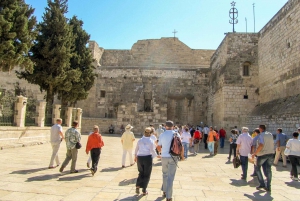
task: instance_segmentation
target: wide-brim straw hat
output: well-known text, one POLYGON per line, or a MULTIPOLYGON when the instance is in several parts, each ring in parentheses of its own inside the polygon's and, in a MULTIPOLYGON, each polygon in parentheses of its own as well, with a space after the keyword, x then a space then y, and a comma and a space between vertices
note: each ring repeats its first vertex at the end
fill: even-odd
POLYGON ((125 129, 130 130, 133 128, 129 123, 125 128, 125 129))

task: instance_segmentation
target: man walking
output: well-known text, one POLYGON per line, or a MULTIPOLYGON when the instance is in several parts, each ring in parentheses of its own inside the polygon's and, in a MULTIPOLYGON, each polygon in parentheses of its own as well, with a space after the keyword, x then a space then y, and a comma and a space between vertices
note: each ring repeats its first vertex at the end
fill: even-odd
POLYGON ((258 144, 257 150, 251 155, 253 159, 256 155, 257 157, 257 161, 256 172, 260 185, 255 188, 258 190, 264 189, 269 192, 271 191, 271 187, 272 173, 271 167, 273 163, 274 145, 273 136, 270 132, 266 132, 266 126, 264 125, 260 125, 259 128, 261 134, 259 135, 258 144), (263 166, 265 166, 265 172, 267 179, 267 186, 266 186, 262 175, 261 168, 263 166))
POLYGON ((209 129, 207 125, 205 125, 203 129, 204 137, 204 139, 205 149, 209 148, 208 147, 207 139, 208 137, 209 129))
POLYGON ((63 172, 64 168, 68 165, 69 161, 72 160, 70 173, 78 173, 78 170, 75 169, 77 158, 78 151, 76 147, 77 142, 80 142, 81 138, 81 134, 78 132, 76 128, 78 127, 78 122, 74 121, 72 124, 72 127, 67 130, 65 134, 65 138, 67 151, 65 160, 64 161, 59 170, 61 172, 63 172))
POLYGON ((56 124, 51 127, 50 134, 50 141, 52 148, 52 155, 50 160, 49 169, 51 169, 59 166, 60 164, 58 156, 58 151, 60 147, 60 144, 61 142, 64 138, 62 131, 62 125, 61 127, 62 121, 63 120, 59 118, 57 119, 56 120, 56 124), (57 166, 53 166, 54 162, 54 158, 57 166))
POLYGON ((125 127, 125 132, 122 134, 121 141, 123 148, 122 164, 122 168, 125 168, 126 157, 127 153, 129 154, 130 166, 134 165, 134 163, 132 153, 133 145, 133 141, 135 141, 135 137, 133 132, 131 131, 133 127, 129 124, 125 127))
MULTIPOLYGON (((160 135, 157 148, 161 153, 162 158, 161 159, 162 164, 163 182, 162 189, 164 198, 165 196, 167 200, 167 201, 171 201, 172 200, 173 188, 173 183, 176 171, 176 165, 178 160, 176 157, 172 158, 169 152, 172 140, 175 132, 173 131, 174 123, 171 121, 167 121, 165 125, 166 125, 166 131, 160 135)), ((183 150, 182 148, 181 154, 181 158, 183 158, 183 150)), ((177 133, 176 135, 180 138, 180 135, 177 133)))
POLYGON ((219 130, 220 140, 220 148, 224 148, 224 144, 226 137, 226 132, 223 128, 223 127, 219 130))
POLYGON ((248 161, 248 154, 252 153, 251 152, 251 148, 253 140, 252 139, 248 132, 248 128, 247 127, 243 127, 242 129, 242 133, 237 140, 237 151, 238 155, 240 155, 241 164, 243 173, 241 179, 245 180, 247 179, 248 161))
POLYGON ((277 130, 276 143, 276 153, 274 161, 274 166, 278 166, 277 165, 280 155, 282 156, 283 163, 283 167, 287 167, 286 155, 284 153, 286 147, 286 143, 288 139, 288 137, 283 133, 282 132, 282 128, 278 128, 277 130))
POLYGON ((96 124, 93 129, 93 132, 90 136, 89 134, 88 140, 86 146, 86 151, 87 155, 90 151, 91 152, 92 166, 92 167, 90 170, 93 176, 97 171, 97 168, 101 152, 101 149, 104 145, 101 134, 99 132, 99 128, 96 124))

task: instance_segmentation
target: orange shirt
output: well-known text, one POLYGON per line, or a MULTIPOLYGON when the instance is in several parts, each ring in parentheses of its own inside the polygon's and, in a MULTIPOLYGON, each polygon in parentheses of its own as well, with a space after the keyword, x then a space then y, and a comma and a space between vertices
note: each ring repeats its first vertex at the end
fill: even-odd
POLYGON ((209 132, 207 141, 210 142, 214 142, 214 137, 212 136, 216 136, 216 132, 214 130, 209 132))
POLYGON ((104 146, 104 142, 103 142, 101 134, 97 133, 91 133, 93 134, 89 135, 86 147, 86 152, 89 152, 91 149, 96 148, 100 148, 104 146))

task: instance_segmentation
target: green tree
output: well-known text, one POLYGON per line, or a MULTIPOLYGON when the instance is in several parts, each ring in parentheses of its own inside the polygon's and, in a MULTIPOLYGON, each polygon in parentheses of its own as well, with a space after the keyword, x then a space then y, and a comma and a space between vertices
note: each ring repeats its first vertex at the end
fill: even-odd
POLYGON ((83 25, 83 21, 79 20, 74 16, 69 23, 72 28, 73 34, 75 39, 72 55, 70 62, 71 69, 79 71, 80 77, 78 80, 74 80, 67 77, 65 83, 71 82, 72 86, 70 90, 64 88, 60 90, 58 94, 63 106, 69 105, 74 106, 77 101, 86 99, 88 95, 88 92, 92 87, 94 83, 96 76, 94 72, 95 67, 92 65, 93 61, 91 52, 87 46, 90 36, 82 27, 83 25))
POLYGON ((48 5, 43 16, 43 22, 39 23, 37 27, 39 33, 31 50, 31 58, 34 63, 33 73, 27 70, 21 72, 17 72, 19 78, 24 78, 30 83, 39 85, 41 90, 42 91, 46 91, 46 100, 49 107, 53 105, 54 96, 60 89, 70 90, 72 86, 70 82, 66 82, 66 78, 74 80, 79 79, 80 74, 75 70, 70 69, 70 60, 72 55, 74 39, 71 28, 65 15, 67 12, 67 0, 53 0, 55 1, 48 0, 48 5))
POLYGON ((24 67, 28 72, 32 72, 33 64, 29 57, 28 53, 33 44, 33 40, 37 37, 36 26, 36 19, 33 15, 34 9, 25 3, 24 0, 1 0, 0 3, 0 71, 8 71, 12 70, 16 66, 24 67))

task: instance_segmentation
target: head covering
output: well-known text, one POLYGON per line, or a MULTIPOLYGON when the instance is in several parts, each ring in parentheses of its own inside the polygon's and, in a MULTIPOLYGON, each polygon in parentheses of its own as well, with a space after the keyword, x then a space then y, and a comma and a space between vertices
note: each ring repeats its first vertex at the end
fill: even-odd
POLYGON ((133 128, 129 123, 125 128, 125 129, 130 130, 133 128))

